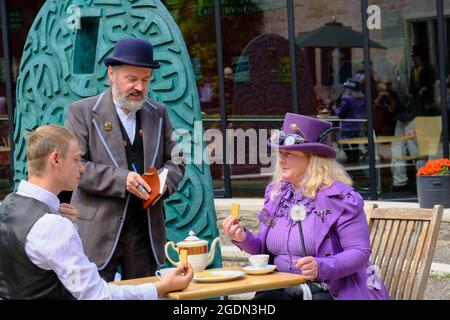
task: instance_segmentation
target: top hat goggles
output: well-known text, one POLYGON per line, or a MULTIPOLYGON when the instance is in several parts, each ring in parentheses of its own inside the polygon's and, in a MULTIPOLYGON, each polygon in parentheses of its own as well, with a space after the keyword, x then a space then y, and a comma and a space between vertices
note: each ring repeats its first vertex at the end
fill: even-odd
POLYGON ((308 143, 308 140, 304 137, 298 134, 288 134, 286 135, 283 131, 279 130, 277 130, 271 135, 270 141, 274 144, 289 146, 291 145, 308 143))
MULTIPOLYGON (((301 144, 310 143, 306 137, 306 136, 297 126, 291 128, 295 129, 300 132, 297 134, 292 133, 288 134, 281 130, 276 130, 272 134, 270 140, 273 144, 288 146, 301 144)), ((317 140, 317 143, 329 144, 325 138, 332 132, 341 129, 337 127, 331 127, 320 134, 317 140)))

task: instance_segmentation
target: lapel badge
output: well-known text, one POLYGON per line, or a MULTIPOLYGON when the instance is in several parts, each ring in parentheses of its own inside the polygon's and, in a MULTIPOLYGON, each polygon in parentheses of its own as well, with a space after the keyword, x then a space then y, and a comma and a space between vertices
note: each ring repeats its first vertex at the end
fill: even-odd
POLYGON ((103 124, 105 130, 107 131, 111 131, 112 129, 112 123, 110 122, 105 122, 104 125, 103 124))

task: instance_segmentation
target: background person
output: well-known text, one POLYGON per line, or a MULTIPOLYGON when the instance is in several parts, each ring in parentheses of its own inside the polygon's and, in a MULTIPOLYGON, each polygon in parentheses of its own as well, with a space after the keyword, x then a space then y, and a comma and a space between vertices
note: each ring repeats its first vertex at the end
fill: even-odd
POLYGON ((433 67, 428 63, 426 54, 419 46, 415 45, 413 48, 413 52, 411 56, 413 60, 413 65, 410 71, 409 94, 415 109, 415 116, 438 115, 440 114, 439 109, 437 110, 438 114, 433 114, 436 113, 434 105, 434 93, 435 73, 433 67))
MULTIPOLYGON (((341 134, 342 138, 354 138, 362 136, 365 128, 364 122, 360 121, 345 121, 345 119, 354 120, 367 118, 367 114, 365 97, 361 89, 360 84, 355 80, 349 79, 343 84, 346 89, 338 106, 333 106, 333 111, 339 118, 344 120, 341 123, 342 134, 341 134)), ((342 145, 344 151, 347 157, 346 163, 357 163, 359 160, 361 151, 359 149, 357 144, 353 144, 349 145, 342 145)))
POLYGON ((393 90, 387 95, 389 101, 388 110, 392 119, 394 119, 395 123, 394 136, 409 136, 413 138, 405 141, 394 141, 391 145, 391 160, 392 182, 392 192, 400 192, 409 190, 408 183, 407 164, 405 160, 402 160, 403 157, 417 155, 419 151, 416 139, 414 138, 415 134, 415 126, 414 122, 415 114, 411 99, 408 100, 406 104, 402 104, 393 90))

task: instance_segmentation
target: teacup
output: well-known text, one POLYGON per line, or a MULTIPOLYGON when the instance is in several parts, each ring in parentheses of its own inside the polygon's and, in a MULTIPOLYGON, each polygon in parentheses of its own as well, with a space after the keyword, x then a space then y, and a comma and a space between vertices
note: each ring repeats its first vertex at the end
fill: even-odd
POLYGON ((161 280, 169 273, 173 270, 177 269, 173 267, 169 267, 171 268, 163 268, 159 270, 158 269, 155 273, 156 277, 157 277, 161 280))
POLYGON ((269 255, 265 254, 258 254, 256 255, 250 255, 248 259, 253 269, 263 269, 267 267, 269 260, 269 255))

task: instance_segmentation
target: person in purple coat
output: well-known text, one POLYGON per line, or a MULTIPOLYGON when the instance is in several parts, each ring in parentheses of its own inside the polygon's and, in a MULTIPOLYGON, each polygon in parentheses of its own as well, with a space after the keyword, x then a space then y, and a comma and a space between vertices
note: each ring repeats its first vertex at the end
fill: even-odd
POLYGON ((282 130, 271 137, 269 144, 278 149, 278 162, 272 181, 266 188, 264 206, 258 214, 260 225, 259 233, 255 234, 246 229, 239 220, 231 216, 225 219, 222 225, 225 234, 241 249, 250 254, 270 254, 270 263, 276 265, 278 271, 303 274, 308 282, 299 286, 256 293, 255 299, 301 300, 306 299, 320 300, 333 299, 337 300, 352 299, 389 299, 388 293, 378 275, 378 270, 368 262, 371 252, 368 226, 363 206, 363 198, 353 190, 351 179, 340 164, 335 160, 336 152, 331 146, 330 134, 333 130, 332 123, 292 113, 286 113, 282 130))
MULTIPOLYGON (((361 87, 357 80, 348 79, 344 84, 345 90, 339 106, 333 106, 332 108, 334 113, 341 119, 342 138, 353 138, 360 137, 365 135, 365 123, 363 119, 367 119, 367 114, 365 96, 361 90, 361 87), (362 121, 358 121, 359 118, 362 121)), ((343 145, 344 151, 347 157, 347 163, 357 163, 360 156, 360 151, 357 144, 350 145, 343 145)))

